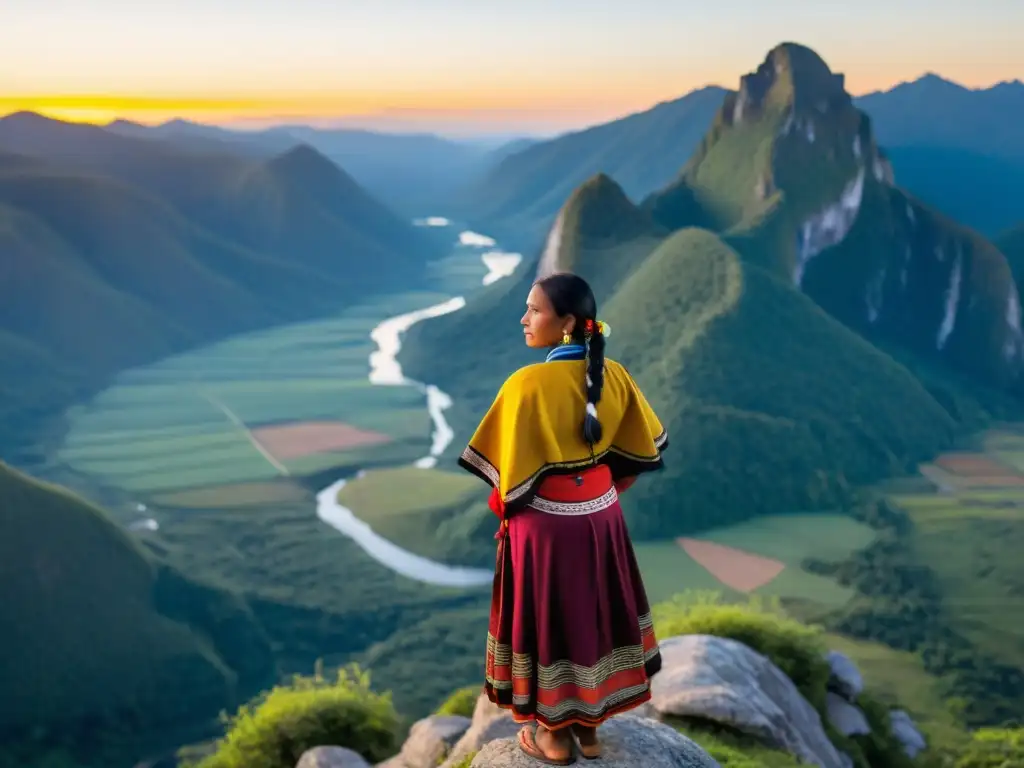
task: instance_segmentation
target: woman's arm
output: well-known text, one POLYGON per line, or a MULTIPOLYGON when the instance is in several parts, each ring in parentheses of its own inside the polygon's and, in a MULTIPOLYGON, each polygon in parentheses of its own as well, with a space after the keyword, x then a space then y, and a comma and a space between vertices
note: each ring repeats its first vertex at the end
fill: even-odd
POLYGON ((621 478, 614 481, 614 483, 617 493, 622 493, 633 485, 637 478, 635 475, 621 478))

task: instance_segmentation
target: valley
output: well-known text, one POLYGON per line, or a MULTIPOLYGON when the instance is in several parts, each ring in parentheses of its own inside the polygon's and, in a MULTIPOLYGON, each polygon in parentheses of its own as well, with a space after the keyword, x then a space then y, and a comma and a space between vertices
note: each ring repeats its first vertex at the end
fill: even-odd
MULTIPOLYGON (((448 397, 435 387, 406 380, 394 360, 403 330, 420 317, 460 308, 466 296, 512 272, 521 257, 494 249, 493 240, 432 221, 434 229, 448 229, 454 242, 450 255, 429 264, 423 289, 387 295, 321 320, 294 323, 233 337, 118 374, 111 387, 67 410, 65 437, 45 461, 23 469, 63 484, 101 505, 154 555, 184 573, 237 595, 250 606, 274 646, 279 675, 307 674, 319 658, 330 666, 369 658, 396 641, 439 671, 434 684, 413 683, 406 657, 386 655, 372 664, 376 681, 397 691, 401 710, 413 717, 436 705, 456 683, 475 679, 479 632, 485 628, 491 570, 462 565, 463 557, 485 567, 493 557, 493 525, 480 502, 486 498, 477 481, 458 476, 477 536, 466 537, 444 495, 432 489, 449 474, 430 467, 454 436, 443 416, 448 397), (343 485, 393 471, 408 471, 401 488, 421 505, 425 491, 437 499, 435 515, 449 520, 431 560, 404 550, 387 539, 393 529, 373 519, 374 499, 366 499, 371 527, 362 519, 363 498, 351 503, 352 511, 338 503, 343 485), (466 643, 447 656, 431 634, 438 621, 467 627, 449 642, 466 643)), ((189 733, 213 735, 217 726, 211 720, 204 729, 186 722, 189 733)))

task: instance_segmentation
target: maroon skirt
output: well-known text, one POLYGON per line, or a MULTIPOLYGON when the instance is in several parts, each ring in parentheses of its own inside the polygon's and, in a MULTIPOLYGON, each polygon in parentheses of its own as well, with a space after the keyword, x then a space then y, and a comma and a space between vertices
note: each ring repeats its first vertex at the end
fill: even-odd
POLYGON ((486 693, 491 701, 511 711, 517 722, 535 721, 552 731, 574 724, 596 727, 613 715, 641 705, 650 699, 650 678, 661 668, 661 658, 653 630, 649 604, 610 473, 603 465, 580 474, 584 482, 579 486, 572 475, 545 479, 531 505, 512 514, 499 536, 486 655, 486 693))

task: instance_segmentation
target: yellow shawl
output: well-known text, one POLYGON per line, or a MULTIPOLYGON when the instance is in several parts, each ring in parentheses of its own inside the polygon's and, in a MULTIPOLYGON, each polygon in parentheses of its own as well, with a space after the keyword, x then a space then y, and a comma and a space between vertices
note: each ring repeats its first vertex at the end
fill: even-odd
POLYGON ((570 471, 598 462, 609 464, 616 479, 662 468, 661 450, 667 445, 667 435, 660 421, 623 365, 606 359, 602 397, 597 409, 603 432, 602 440, 591 448, 582 435, 586 403, 584 384, 586 363, 582 360, 562 360, 533 364, 520 369, 507 379, 460 458, 459 464, 497 488, 505 504, 513 508, 529 501, 541 480, 548 474, 570 471))

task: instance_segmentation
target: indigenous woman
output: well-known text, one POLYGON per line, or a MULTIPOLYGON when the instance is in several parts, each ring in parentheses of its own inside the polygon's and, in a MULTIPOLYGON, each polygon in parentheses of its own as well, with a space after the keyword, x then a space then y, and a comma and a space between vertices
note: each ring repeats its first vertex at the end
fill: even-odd
POLYGON ((551 348, 545 362, 526 366, 508 377, 461 457, 460 464, 492 485, 490 507, 501 520, 487 647, 485 692, 491 701, 510 711, 524 727, 519 734, 521 750, 547 765, 567 765, 575 761, 574 746, 588 760, 601 755, 597 727, 611 716, 641 705, 650 698, 650 677, 660 669, 661 659, 652 627, 650 608, 618 499, 639 474, 661 468, 667 433, 624 366, 604 357, 608 327, 596 319, 596 301, 585 280, 572 274, 553 274, 534 283, 521 324, 528 347, 551 348))

